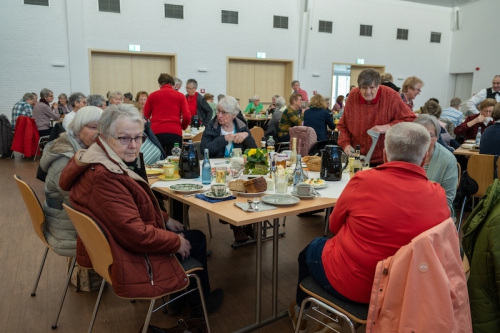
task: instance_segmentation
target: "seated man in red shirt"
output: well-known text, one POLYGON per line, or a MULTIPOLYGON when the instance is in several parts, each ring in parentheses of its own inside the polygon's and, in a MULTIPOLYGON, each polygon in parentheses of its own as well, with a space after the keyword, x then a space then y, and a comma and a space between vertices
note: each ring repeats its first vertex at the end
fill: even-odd
MULTIPOLYGON (((377 262, 393 255, 403 246, 407 244, 416 236, 442 222, 450 216, 445 192, 439 184, 429 181, 422 166, 425 160, 430 142, 429 132, 419 124, 403 122, 390 127, 386 133, 383 154, 384 164, 372 169, 357 173, 349 182, 340 196, 329 219, 330 230, 335 236, 330 239, 323 237, 314 239, 299 255, 299 283, 310 275, 327 291, 336 297, 345 301, 369 304, 375 270, 377 262)), ((307 295, 298 286, 296 300, 291 304, 289 312, 295 327, 300 304, 307 295)), ((308 326, 304 320, 301 324, 301 333, 308 326)))

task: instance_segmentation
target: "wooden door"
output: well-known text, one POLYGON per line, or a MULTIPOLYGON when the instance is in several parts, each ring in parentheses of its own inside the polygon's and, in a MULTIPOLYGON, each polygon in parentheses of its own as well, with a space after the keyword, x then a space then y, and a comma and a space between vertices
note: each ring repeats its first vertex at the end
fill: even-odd
POLYGON ((118 54, 95 54, 92 56, 91 69, 91 94, 98 94, 105 96, 110 91, 120 91, 123 93, 132 91, 132 74, 131 70, 132 64, 132 57, 118 54))
POLYGON ((255 94, 254 88, 255 86, 255 66, 254 62, 234 60, 229 62, 227 88, 227 95, 234 97, 240 101, 240 107, 243 111, 248 104, 250 98, 252 98, 255 94))
POLYGON ((171 73, 171 59, 167 57, 157 56, 133 56, 131 61, 132 65, 132 89, 134 97, 138 91, 145 91, 150 93, 159 89, 158 78, 161 73, 171 73))
MULTIPOLYGON (((255 64, 255 94, 259 95, 262 104, 267 108, 272 102, 272 96, 278 94, 276 95, 284 96, 286 83, 285 81, 286 77, 286 66, 284 63, 272 62, 259 62, 255 64)), ((286 96, 284 100, 289 100, 286 96)))
POLYGON ((385 67, 379 66, 375 66, 365 65, 363 66, 351 65, 350 78, 351 85, 353 85, 357 86, 357 80, 360 73, 364 70, 370 68, 372 68, 380 72, 381 74, 385 72, 385 67))

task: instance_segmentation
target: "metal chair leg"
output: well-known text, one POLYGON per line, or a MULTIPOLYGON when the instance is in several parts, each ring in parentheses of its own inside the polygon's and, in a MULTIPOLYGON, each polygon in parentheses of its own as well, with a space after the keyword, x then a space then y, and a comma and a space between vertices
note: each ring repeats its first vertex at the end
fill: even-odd
POLYGON ((460 232, 461 225, 463 217, 464 210, 467 198, 467 196, 465 196, 463 202, 460 215, 460 219, 458 221, 457 228, 457 232, 460 232))
POLYGON ((144 325, 142 331, 142 333, 147 333, 147 332, 149 325, 151 317, 155 302, 155 299, 151 300, 149 308, 144 325))
POLYGON ((199 293, 202 307, 203 313, 205 320, 207 329, 207 333, 211 333, 211 330, 208 318, 208 315, 206 307, 205 298, 202 287, 200 278, 195 274, 187 274, 187 275, 190 279, 191 277, 196 279, 196 281, 198 288, 199 293))
POLYGON ((212 232, 211 225, 210 216, 207 212, 207 218, 208 226, 209 230, 210 238, 212 238, 212 232))
POLYGON ((50 248, 46 247, 42 260, 38 274, 36 279, 35 284, 31 293, 32 298, 33 297, 36 296, 36 291, 41 275, 47 255, 49 249, 50 248))
POLYGON ((57 323, 62 309, 67 291, 71 278, 76 262, 76 257, 73 257, 71 264, 70 269, 68 273, 67 279, 63 293, 60 302, 59 309, 57 314, 53 326, 52 324, 52 329, 56 329, 57 327, 57 323))
POLYGON ((106 283, 105 279, 103 279, 101 285, 98 296, 92 316, 90 324, 88 331, 88 333, 91 333, 92 331, 95 320, 100 303, 102 296, 103 290, 106 283))

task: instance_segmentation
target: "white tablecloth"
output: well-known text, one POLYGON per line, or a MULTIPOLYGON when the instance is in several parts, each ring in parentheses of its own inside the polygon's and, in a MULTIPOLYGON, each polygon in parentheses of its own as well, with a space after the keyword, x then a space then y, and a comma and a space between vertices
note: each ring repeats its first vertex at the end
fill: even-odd
MULTIPOLYGON (((331 198, 338 198, 342 192, 346 185, 350 179, 349 173, 343 173, 341 181, 325 181, 327 187, 320 189, 316 189, 321 195, 322 197, 331 198)), ((153 184, 151 188, 160 187, 169 187, 174 184, 191 183, 201 184, 201 177, 194 179, 184 179, 182 178, 175 181, 159 181, 153 184)), ((319 172, 307 171, 309 178, 319 178, 319 172)), ((225 159, 211 159, 210 161, 212 165, 222 163, 225 159)), ((292 193, 292 186, 287 186, 287 193, 292 193)), ((273 194, 276 192, 273 190, 268 190, 265 194, 273 194)), ((204 185, 204 188, 207 192, 210 188, 210 185, 204 185)))

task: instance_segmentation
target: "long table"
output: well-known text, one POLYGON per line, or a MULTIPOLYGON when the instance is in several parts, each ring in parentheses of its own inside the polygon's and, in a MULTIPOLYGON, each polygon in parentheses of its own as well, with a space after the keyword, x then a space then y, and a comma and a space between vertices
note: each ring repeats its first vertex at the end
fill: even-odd
MULTIPOLYGON (((277 302, 278 280, 278 245, 279 219, 286 216, 295 215, 316 210, 332 208, 335 204, 340 194, 349 180, 349 174, 344 174, 342 180, 337 182, 327 182, 327 188, 317 190, 322 196, 307 200, 302 200, 296 205, 283 207, 279 207, 275 210, 254 212, 244 212, 233 204, 237 202, 247 202, 247 197, 237 196, 235 200, 224 201, 217 203, 211 203, 192 197, 185 197, 169 188, 172 184, 187 183, 201 183, 201 179, 182 179, 172 182, 158 181, 151 186, 154 190, 170 198, 177 200, 198 210, 216 217, 236 226, 241 226, 256 223, 257 227, 256 248, 256 289, 255 322, 236 331, 236 333, 250 332, 273 322, 286 316, 288 312, 282 311, 278 313, 277 302), (261 319, 261 301, 262 249, 262 222, 266 220, 272 220, 273 234, 272 293, 272 317, 261 319)), ((320 175, 316 172, 309 172, 309 177, 316 178, 320 175)), ((187 210, 185 210, 184 219, 187 219, 187 210)), ((208 190, 209 186, 205 186, 204 190, 208 190)), ((275 191, 267 191, 269 195, 275 191)), ((215 160, 210 160, 215 164, 215 160)))
POLYGON ((467 149, 460 147, 454 151, 453 154, 455 155, 459 155, 468 156, 477 155, 479 154, 479 150, 475 149, 473 150, 467 149))

